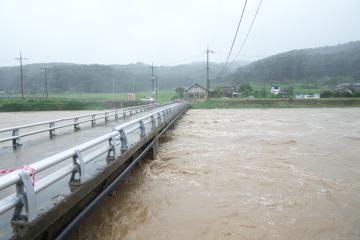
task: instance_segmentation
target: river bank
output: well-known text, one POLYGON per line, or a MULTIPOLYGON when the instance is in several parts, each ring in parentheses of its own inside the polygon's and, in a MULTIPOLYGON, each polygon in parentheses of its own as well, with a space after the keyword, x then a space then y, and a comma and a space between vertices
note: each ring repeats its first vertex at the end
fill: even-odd
MULTIPOLYGON (((140 101, 109 100, 107 99, 87 99, 53 98, 49 99, 31 98, 22 99, 20 98, 0 98, 0 112, 34 111, 52 111, 75 110, 101 110, 114 108, 127 107, 144 104, 140 101)), ((237 98, 235 99, 210 99, 205 101, 193 102, 191 106, 194 109, 215 109, 248 108, 304 108, 339 107, 360 107, 360 98, 335 98, 313 99, 241 99, 237 98)))
POLYGON ((307 108, 330 107, 360 107, 360 98, 334 98, 312 99, 270 99, 272 98, 264 99, 243 99, 236 98, 232 99, 210 99, 205 101, 193 102, 191 106, 194 109, 198 109, 235 108, 307 108))
POLYGON ((5 98, 0 100, 0 112, 6 112, 29 111, 52 111, 75 110, 101 110, 115 108, 127 107, 132 106, 144 104, 139 101, 104 100, 100 99, 93 100, 91 99, 35 99, 5 98))

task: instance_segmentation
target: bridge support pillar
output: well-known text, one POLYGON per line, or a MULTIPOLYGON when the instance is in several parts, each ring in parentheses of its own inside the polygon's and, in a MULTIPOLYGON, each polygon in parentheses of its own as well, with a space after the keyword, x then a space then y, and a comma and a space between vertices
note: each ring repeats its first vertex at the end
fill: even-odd
POLYGON ((145 159, 156 160, 158 153, 158 139, 147 153, 145 156, 145 159))

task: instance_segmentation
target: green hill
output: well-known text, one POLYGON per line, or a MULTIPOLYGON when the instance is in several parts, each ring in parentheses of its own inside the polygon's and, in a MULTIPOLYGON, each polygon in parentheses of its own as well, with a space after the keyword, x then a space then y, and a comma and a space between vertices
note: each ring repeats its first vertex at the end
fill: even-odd
MULTIPOLYGON (((48 88, 50 92, 55 93, 72 92, 99 93, 112 92, 113 80, 115 84, 115 92, 142 91, 147 91, 151 90, 151 72, 150 65, 139 63, 123 65, 101 65, 95 64, 91 65, 64 63, 50 63, 46 66, 50 68, 47 75, 48 81, 48 88)), ((187 87, 197 82, 204 85, 206 81, 206 66, 205 62, 195 62, 188 64, 184 64, 173 66, 158 66, 155 70, 155 74, 158 79, 158 89, 171 89, 182 86, 187 87)), ((44 65, 39 63, 37 64, 28 64, 23 67, 25 91, 26 95, 37 94, 44 92, 44 72, 40 68, 44 65)), ((0 67, 0 92, 3 94, 12 94, 20 92, 20 75, 18 66, 12 67, 0 67)), ((223 64, 211 63, 210 66, 211 70, 210 74, 214 77, 221 71, 223 64)), ((246 64, 246 62, 237 62, 229 72, 233 72, 240 66, 246 64)))
POLYGON ((237 84, 244 82, 254 83, 283 84, 307 84, 329 86, 339 83, 348 82, 360 82, 360 41, 356 41, 335 46, 331 46, 316 48, 290 51, 285 53, 274 55, 270 57, 259 60, 243 67, 239 67, 237 71, 229 76, 229 80, 237 84))

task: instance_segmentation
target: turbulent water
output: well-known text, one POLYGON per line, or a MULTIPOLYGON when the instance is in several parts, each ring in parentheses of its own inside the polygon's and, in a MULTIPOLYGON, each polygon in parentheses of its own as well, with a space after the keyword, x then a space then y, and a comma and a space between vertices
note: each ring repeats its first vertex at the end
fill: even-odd
POLYGON ((106 199, 76 231, 72 237, 76 239, 248 239, 360 239, 360 108, 350 108, 346 109, 279 109, 215 110, 189 110, 178 123, 175 129, 162 139, 158 160, 145 161, 116 191, 114 196, 106 199))

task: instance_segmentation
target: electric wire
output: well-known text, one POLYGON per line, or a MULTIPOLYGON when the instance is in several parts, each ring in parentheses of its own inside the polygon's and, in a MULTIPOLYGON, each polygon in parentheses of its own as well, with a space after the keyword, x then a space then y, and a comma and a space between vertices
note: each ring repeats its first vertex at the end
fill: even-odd
POLYGON ((255 21, 257 17, 259 11, 262 4, 263 0, 260 0, 258 7, 254 16, 252 22, 248 31, 243 41, 239 50, 235 56, 234 58, 229 65, 229 67, 233 64, 240 54, 249 36, 255 21))
POLYGON ((224 72, 225 69, 227 65, 231 55, 234 45, 235 44, 239 29, 244 15, 247 3, 247 0, 245 0, 244 6, 242 11, 240 19, 238 24, 237 27, 233 40, 232 44, 229 51, 227 59, 223 68, 222 69, 221 73, 219 74, 218 78, 220 78, 224 72))

